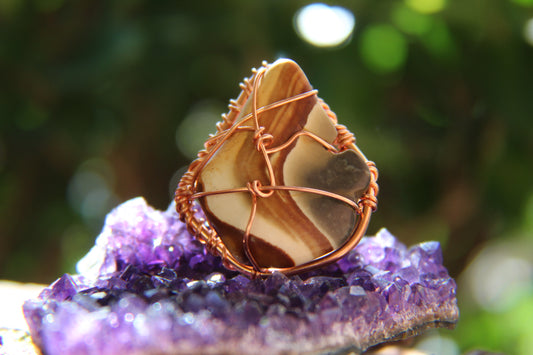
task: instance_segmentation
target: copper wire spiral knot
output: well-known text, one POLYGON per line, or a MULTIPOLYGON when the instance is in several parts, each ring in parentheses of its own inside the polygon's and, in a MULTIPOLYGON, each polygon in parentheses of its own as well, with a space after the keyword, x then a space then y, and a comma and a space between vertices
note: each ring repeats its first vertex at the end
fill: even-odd
POLYGON ((175 194, 176 209, 182 221, 186 223, 189 231, 203 244, 210 253, 221 257, 225 266, 230 269, 237 270, 251 277, 268 275, 275 271, 281 271, 288 275, 303 272, 337 260, 356 245, 365 233, 371 213, 377 208, 378 185, 377 184, 378 170, 373 162, 367 161, 371 175, 370 184, 361 198, 356 202, 328 191, 317 190, 312 188, 277 185, 269 155, 280 151, 288 147, 299 137, 306 136, 314 140, 329 151, 336 153, 349 149, 360 151, 355 145, 355 139, 352 133, 344 126, 337 123, 337 117, 323 100, 317 99, 337 129, 337 137, 332 145, 308 131, 297 132, 284 143, 276 147, 271 147, 274 136, 265 132, 265 128, 259 125, 258 117, 263 112, 317 94, 316 89, 261 107, 257 107, 257 88, 268 66, 264 61, 262 68, 252 70, 253 76, 246 78, 240 86, 242 92, 236 100, 230 100, 228 113, 222 115, 222 120, 217 125, 217 134, 210 137, 204 144, 205 149, 200 151, 196 160, 191 163, 188 170, 181 179, 175 194), (254 220, 257 203, 257 199, 270 197, 274 192, 283 190, 314 193, 333 198, 348 204, 361 218, 352 238, 338 249, 309 263, 287 268, 260 268, 250 250, 249 243, 250 231, 254 220), (255 147, 263 156, 270 180, 268 186, 263 186, 259 180, 251 181, 241 188, 206 192, 196 192, 196 185, 199 173, 208 161, 222 144, 236 131, 253 130, 253 140, 255 147), (243 264, 230 253, 214 229, 201 217, 196 216, 198 206, 193 200, 211 195, 237 192, 248 192, 252 199, 252 209, 243 239, 243 245, 245 253, 252 265, 243 264), (252 112, 240 118, 239 124, 234 124, 249 96, 252 95, 252 112), (249 119, 253 122, 253 126, 240 126, 249 119))

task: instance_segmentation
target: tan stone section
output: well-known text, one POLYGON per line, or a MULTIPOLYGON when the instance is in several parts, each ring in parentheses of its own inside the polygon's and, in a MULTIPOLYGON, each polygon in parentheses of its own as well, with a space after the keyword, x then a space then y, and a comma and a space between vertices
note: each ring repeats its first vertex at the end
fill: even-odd
MULTIPOLYGON (((257 210, 251 229, 252 255, 260 255, 260 267, 285 267, 290 260, 296 265, 308 262, 329 252, 341 245, 355 228, 356 215, 350 207, 333 199, 300 192, 277 191, 271 196, 257 198, 257 210)), ((270 159, 274 173, 276 185, 313 187, 337 193, 351 199, 357 198, 362 186, 367 189, 370 174, 363 158, 353 151, 336 154, 328 151, 318 142, 308 136, 301 136, 293 143, 281 151, 271 155, 270 159), (356 178, 363 179, 355 184, 349 180, 356 178)), ((247 183, 258 179, 264 187, 271 184, 263 155, 256 148, 253 130, 238 130, 231 135, 205 165, 199 176, 199 191, 214 191, 246 187, 247 183)), ((258 114, 260 124, 264 129, 264 133, 274 136, 268 148, 276 147, 284 144, 297 132, 305 131, 313 133, 329 143, 333 143, 336 137, 336 129, 314 94, 307 97, 258 114)), ((245 260, 242 244, 244 234, 252 208, 252 199, 250 191, 209 196, 200 200, 208 219, 228 248, 238 259, 245 260)), ((257 93, 257 109, 265 106, 313 90, 307 79, 297 64, 289 60, 280 60, 271 65, 262 78, 257 93)), ((236 121, 241 127, 254 127, 254 121, 238 122, 252 111, 252 93, 236 121)))

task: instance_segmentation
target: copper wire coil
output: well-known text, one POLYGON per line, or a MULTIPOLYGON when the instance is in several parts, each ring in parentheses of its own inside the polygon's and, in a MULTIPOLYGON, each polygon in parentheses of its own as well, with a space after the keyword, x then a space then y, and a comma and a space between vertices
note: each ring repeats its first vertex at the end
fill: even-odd
POLYGON ((222 115, 222 121, 217 124, 217 132, 204 143, 205 149, 198 153, 198 158, 192 162, 178 184, 175 195, 176 208, 181 220, 186 223, 188 229, 199 241, 205 245, 209 252, 222 258, 225 267, 238 271, 252 278, 269 275, 277 271, 288 275, 292 275, 318 268, 338 260, 355 247, 364 235, 368 226, 371 214, 377 207, 377 197, 379 189, 377 183, 378 171, 374 163, 365 159, 370 172, 370 182, 366 191, 357 202, 327 191, 301 187, 277 186, 268 155, 284 149, 299 137, 305 135, 323 145, 325 149, 335 152, 353 150, 365 157, 355 144, 354 135, 344 126, 337 123, 337 117, 323 100, 317 98, 337 130, 337 136, 333 146, 310 132, 300 131, 279 147, 269 148, 269 144, 272 138, 258 123, 258 116, 263 112, 318 93, 315 89, 257 109, 256 89, 268 66, 265 61, 260 69, 253 69, 251 78, 245 78, 241 86, 242 92, 236 100, 230 100, 229 113, 222 115), (250 230, 253 223, 258 198, 268 197, 277 190, 284 190, 305 192, 323 195, 342 201, 352 207, 359 218, 357 225, 351 237, 340 247, 309 262, 291 267, 279 268, 274 267, 262 268, 254 261, 254 257, 247 246, 250 230), (197 192, 197 181, 201 170, 222 144, 236 131, 254 129, 255 148, 263 154, 271 180, 269 186, 264 186, 257 180, 248 182, 246 186, 237 189, 203 192, 197 192), (252 208, 243 242, 244 249, 251 265, 241 262, 230 252, 213 227, 202 217, 197 216, 199 206, 194 201, 198 198, 216 194, 236 193, 239 192, 249 192, 252 198, 252 208), (252 112, 242 118, 235 124, 243 106, 248 100, 253 91, 252 112), (254 120, 255 127, 243 127, 239 125, 248 120, 254 120))

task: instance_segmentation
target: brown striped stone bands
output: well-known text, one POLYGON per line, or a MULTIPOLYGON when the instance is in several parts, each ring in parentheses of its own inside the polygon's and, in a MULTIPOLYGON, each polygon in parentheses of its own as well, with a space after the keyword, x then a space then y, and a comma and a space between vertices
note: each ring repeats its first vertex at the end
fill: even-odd
MULTIPOLYGON (((303 264, 322 256, 342 245, 355 231, 358 216, 352 208, 342 201, 308 192, 275 190, 270 197, 257 197, 257 208, 250 234, 250 251, 260 267, 288 267, 303 264)), ((368 187, 370 180, 370 173, 364 157, 352 150, 336 153, 330 151, 310 136, 302 135, 284 149, 269 155, 277 185, 309 187, 331 192, 356 202, 368 187)), ((235 122, 242 127, 251 127, 251 130, 238 130, 232 133, 205 165, 199 175, 197 192, 208 192, 246 187, 248 183, 257 180, 264 186, 269 186, 271 181, 263 155, 256 148, 254 137, 254 120, 239 121, 252 112, 252 93, 235 122)), ((273 135, 268 148, 277 147, 284 144, 295 134, 302 131, 314 134, 329 144, 333 144, 337 135, 336 128, 314 94, 307 97, 258 114, 259 125, 265 128, 263 133, 273 135)), ((243 249, 243 239, 252 208, 252 195, 248 192, 235 192, 201 197, 200 203, 210 224, 216 231, 230 252, 243 263, 249 263, 243 249)), ((312 87, 298 65, 291 60, 279 60, 268 67, 257 88, 257 108, 311 91, 312 87)))

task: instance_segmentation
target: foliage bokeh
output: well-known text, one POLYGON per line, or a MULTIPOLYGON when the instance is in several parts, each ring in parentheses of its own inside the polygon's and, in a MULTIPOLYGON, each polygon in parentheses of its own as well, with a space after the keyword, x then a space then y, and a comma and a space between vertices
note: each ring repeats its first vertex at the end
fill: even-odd
MULTIPOLYGON (((179 174, 192 158, 189 153, 214 129, 213 117, 225 111, 227 100, 238 95, 238 82, 263 61, 285 56, 296 60, 340 119, 357 137, 359 146, 380 170, 379 210, 372 219, 370 234, 384 225, 408 244, 430 239, 442 242, 445 262, 453 276, 460 277, 485 246, 504 240, 518 240, 529 247, 533 244, 533 130, 530 123, 533 112, 533 46, 525 37, 525 26, 533 16, 533 1, 527 0, 427 0, 443 8, 419 8, 421 1, 337 1, 355 14, 356 26, 350 42, 334 49, 317 48, 300 39, 293 26, 293 15, 309 1, 118 1, 8 0, 0 2, 0 278, 48 283, 64 272, 73 272, 76 261, 91 247, 107 212, 118 203, 142 194, 156 208, 166 209, 179 174)), ((488 339, 465 330, 474 323, 490 334, 501 331, 491 312, 465 300, 464 330, 457 336, 462 347, 480 347, 488 339)), ((517 341, 526 350, 532 326, 514 332, 507 341, 490 338, 490 350, 516 352, 517 341)), ((510 314, 531 314, 533 295, 531 284, 511 307, 510 314)))

